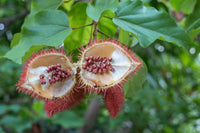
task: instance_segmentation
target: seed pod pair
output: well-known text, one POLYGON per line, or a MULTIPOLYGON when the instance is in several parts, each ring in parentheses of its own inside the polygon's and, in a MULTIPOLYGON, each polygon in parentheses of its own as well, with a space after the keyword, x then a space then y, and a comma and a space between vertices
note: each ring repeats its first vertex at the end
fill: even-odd
POLYGON ((105 105, 109 112, 111 117, 116 117, 122 107, 124 100, 123 84, 126 80, 128 76, 134 73, 141 67, 141 63, 134 55, 132 51, 127 49, 127 47, 123 47, 121 43, 109 39, 102 41, 94 42, 90 42, 86 47, 82 47, 79 62, 73 64, 67 56, 63 49, 56 50, 52 48, 51 50, 43 50, 33 55, 26 63, 21 76, 20 80, 17 85, 17 88, 34 97, 43 99, 46 103, 45 104, 45 109, 48 116, 51 117, 55 113, 60 112, 67 109, 71 109, 74 105, 78 104, 81 100, 85 98, 87 94, 92 92, 96 94, 102 94, 104 99, 105 105))

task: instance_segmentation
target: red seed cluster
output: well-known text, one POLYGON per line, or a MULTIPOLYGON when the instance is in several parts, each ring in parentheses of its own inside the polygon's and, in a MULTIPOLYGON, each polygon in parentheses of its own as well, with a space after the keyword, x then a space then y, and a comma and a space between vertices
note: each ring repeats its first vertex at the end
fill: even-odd
MULTIPOLYGON (((67 72, 67 70, 65 70, 61 69, 61 64, 56 64, 58 65, 52 65, 48 67, 46 71, 48 72, 46 73, 50 73, 51 71, 51 77, 50 75, 49 82, 50 84, 55 83, 59 81, 61 81, 71 76, 71 73, 67 72)), ((44 79, 45 75, 43 74, 40 75, 41 83, 42 84, 46 84, 46 80, 44 79)))
POLYGON ((97 74, 97 73, 101 74, 105 73, 109 71, 114 71, 114 69, 111 64, 112 60, 112 59, 110 56, 109 58, 105 57, 99 57, 101 56, 95 57, 91 56, 89 57, 85 57, 85 59, 86 63, 81 67, 87 71, 97 74))

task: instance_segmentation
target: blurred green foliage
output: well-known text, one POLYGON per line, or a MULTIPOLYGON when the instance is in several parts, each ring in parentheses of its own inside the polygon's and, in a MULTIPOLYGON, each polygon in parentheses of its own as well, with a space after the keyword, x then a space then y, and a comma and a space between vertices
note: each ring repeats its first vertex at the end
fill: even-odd
MULTIPOLYGON (((160 10, 163 10, 171 15, 173 10, 179 11, 181 10, 188 14, 182 21, 176 23, 182 25, 185 30, 192 25, 195 25, 186 31, 193 38, 192 42, 188 44, 189 48, 185 49, 176 46, 162 41, 156 41, 149 47, 145 49, 139 46, 133 35, 126 31, 120 30, 119 35, 120 35, 119 39, 129 46, 143 59, 147 66, 148 70, 147 79, 144 85, 139 91, 131 90, 134 95, 130 95, 118 117, 114 119, 110 118, 106 109, 102 106, 91 132, 100 133, 185 133, 196 133, 200 132, 200 57, 200 37, 195 35, 199 34, 199 20, 200 16, 198 13, 200 8, 198 8, 199 4, 199 0, 193 0, 189 9, 184 6, 189 0, 184 0, 182 4, 174 2, 170 3, 170 0, 143 0, 146 6, 152 6, 160 10), (193 34, 192 30, 198 30, 193 34)), ((70 111, 65 111, 56 115, 52 118, 47 118, 43 109, 44 103, 41 101, 37 101, 23 94, 16 91, 15 86, 19 78, 22 65, 17 64, 6 59, 0 59, 0 133, 26 133, 36 130, 40 130, 45 133, 74 133, 78 132, 79 128, 84 125, 84 120, 83 118, 87 108, 88 102, 92 96, 88 100, 84 100, 81 104, 70 111)), ((30 10, 30 0, 0 0, 0 20, 16 16, 25 10, 30 10)), ((2 56, 10 49, 10 45, 11 39, 14 34, 19 32, 24 19, 19 19, 14 22, 0 38, 0 56, 2 56)), ((74 8, 71 8, 73 2, 65 3, 58 8, 67 13, 77 12, 74 8)), ((80 26, 88 21, 92 21, 89 18, 85 17, 85 22, 80 21, 81 25, 75 24, 75 26, 80 26)), ((130 82, 124 86, 137 86, 137 82, 130 82)), ((110 31, 116 30, 111 21, 107 20, 109 24, 112 30, 110 31)), ((100 19, 99 30, 103 24, 104 26, 104 20, 100 19)), ((102 29, 108 34, 114 34, 107 29, 102 29)), ((86 4, 82 3, 78 3, 85 9, 86 4)), ((113 17, 111 13, 103 12, 107 15, 111 15, 113 17)), ((77 36, 81 35, 76 31, 77 36)), ((73 22, 73 17, 69 19, 73 22)), ((88 38, 89 34, 87 34, 86 41, 88 38)), ((127 94, 130 91, 125 90, 127 94)), ((91 6, 90 8, 95 8, 91 6)), ((102 35, 97 36, 102 37, 102 35)), ((11 44, 13 46, 16 44, 11 44)))

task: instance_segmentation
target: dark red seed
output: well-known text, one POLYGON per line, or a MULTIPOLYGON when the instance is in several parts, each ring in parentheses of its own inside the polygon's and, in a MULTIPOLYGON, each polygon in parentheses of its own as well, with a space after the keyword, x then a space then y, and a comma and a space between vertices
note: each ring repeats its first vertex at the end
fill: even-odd
POLYGON ((106 67, 105 63, 104 65, 103 63, 101 66, 102 69, 106 67))
POLYGON ((67 73, 67 70, 63 70, 64 73, 67 73))
POLYGON ((61 76, 63 79, 65 77, 65 73, 62 73, 61 76))
POLYGON ((55 83, 56 82, 55 79, 52 79, 52 83, 55 83))
POLYGON ((54 70, 54 72, 52 72, 52 76, 55 76, 57 74, 54 70))
POLYGON ((57 66, 56 71, 60 71, 61 69, 62 68, 58 67, 57 66))
POLYGON ((86 71, 89 71, 90 67, 88 65, 86 69, 88 70, 86 71))
POLYGON ((62 76, 60 75, 55 76, 58 78, 59 78, 62 76))
POLYGON ((57 77, 55 77, 54 80, 57 81, 60 79, 57 77))
POLYGON ((101 74, 102 73, 102 69, 99 69, 98 72, 99 73, 101 74))
POLYGON ((90 56, 90 60, 93 60, 95 58, 92 56, 90 56))
POLYGON ((91 68, 89 68, 89 71, 92 72, 94 70, 91 68))
POLYGON ((111 63, 112 59, 110 56, 108 59, 111 63))
POLYGON ((49 83, 51 84, 52 83, 52 79, 49 79, 49 83))
POLYGON ((101 68, 101 64, 99 64, 98 63, 97 68, 101 68))
POLYGON ((110 71, 114 71, 114 68, 110 66, 109 69, 110 71))
POLYGON ((44 78, 41 83, 42 84, 46 84, 46 80, 44 78))
POLYGON ((98 57, 97 57, 93 59, 95 60, 94 61, 98 62, 96 61, 98 61, 98 57))
POLYGON ((96 74, 97 73, 97 69, 93 69, 93 71, 92 72, 96 74))
POLYGON ((99 61, 102 61, 104 59, 101 57, 99 57, 99 61))
POLYGON ((92 68, 96 68, 97 67, 95 63, 94 65, 93 63, 92 68))
POLYGON ((88 61, 89 59, 89 57, 85 57, 85 60, 88 61))
POLYGON ((107 61, 108 60, 103 60, 103 63, 106 63, 107 61))
POLYGON ((85 69, 87 68, 86 65, 83 65, 82 68, 85 69))
POLYGON ((97 87, 97 86, 96 82, 93 86, 93 87, 97 87))
POLYGON ((71 76, 71 73, 66 74, 69 76, 67 77, 71 76))
POLYGON ((91 59, 87 62, 90 64, 94 63, 93 62, 91 59))
POLYGON ((108 63, 107 61, 106 66, 110 66, 111 65, 109 61, 108 63))
POLYGON ((105 68, 103 68, 103 72, 107 72, 107 69, 105 68))
POLYGON ((40 75, 40 79, 42 79, 46 76, 43 74, 42 74, 40 75))
POLYGON ((61 67, 61 64, 57 64, 57 67, 61 67))

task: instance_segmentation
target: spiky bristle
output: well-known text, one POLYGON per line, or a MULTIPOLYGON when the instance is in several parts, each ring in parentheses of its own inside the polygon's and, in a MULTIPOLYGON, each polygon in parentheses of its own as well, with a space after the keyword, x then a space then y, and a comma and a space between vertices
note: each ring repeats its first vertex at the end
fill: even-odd
POLYGON ((85 98, 85 94, 84 89, 74 89, 73 93, 72 90, 68 95, 61 99, 55 100, 46 101, 45 106, 44 108, 46 113, 48 117, 52 117, 55 114, 59 112, 61 112, 65 110, 68 110, 72 108, 76 105, 80 103, 82 99, 83 100, 85 98))
POLYGON ((102 93, 105 105, 109 112, 111 118, 115 118, 117 116, 121 109, 124 103, 124 93, 122 89, 122 86, 117 86, 107 89, 103 94, 102 93))

